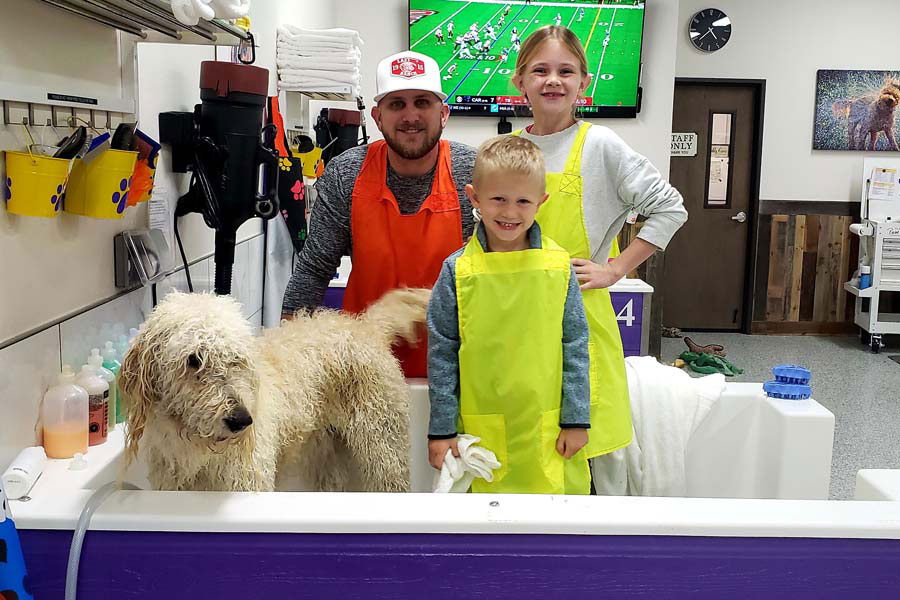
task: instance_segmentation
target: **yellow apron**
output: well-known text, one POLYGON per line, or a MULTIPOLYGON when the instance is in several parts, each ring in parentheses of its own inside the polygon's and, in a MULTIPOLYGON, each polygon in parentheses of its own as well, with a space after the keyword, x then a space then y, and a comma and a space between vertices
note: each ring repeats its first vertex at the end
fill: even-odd
POLYGON ((585 452, 581 450, 568 461, 556 451, 562 394, 562 334, 564 310, 570 274, 569 253, 548 238, 542 238, 542 248, 511 252, 485 252, 475 234, 456 263, 456 282, 461 346, 459 350, 461 431, 480 437, 482 446, 494 452, 502 466, 495 473, 491 484, 479 478, 473 482, 472 492, 510 493, 589 494, 590 474, 585 452))
MULTIPOLYGON (((582 294, 590 330, 591 376, 591 425, 586 453, 589 458, 608 453, 628 445, 632 437, 631 414, 620 331, 607 289, 584 290, 582 294)), ((581 156, 590 123, 582 123, 562 173, 548 173, 546 177, 549 199, 540 207, 536 218, 544 234, 566 249, 573 258, 591 259, 589 239, 583 215, 581 156)))

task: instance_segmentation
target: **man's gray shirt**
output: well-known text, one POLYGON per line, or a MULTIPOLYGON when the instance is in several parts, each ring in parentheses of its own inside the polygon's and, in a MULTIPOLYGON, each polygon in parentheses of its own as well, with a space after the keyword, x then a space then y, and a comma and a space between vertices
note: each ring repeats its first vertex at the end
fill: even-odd
MULTIPOLYGON (((323 175, 316 184, 317 198, 311 211, 307 241, 299 255, 292 275, 285 292, 282 314, 291 314, 301 308, 314 309, 321 304, 328 284, 336 272, 342 256, 352 255, 351 222, 351 205, 353 189, 369 146, 360 146, 346 151, 330 161, 323 175)), ((471 236, 474 226, 470 202, 464 192, 465 185, 471 182, 476 150, 464 144, 450 141, 451 172, 460 201, 463 241, 471 236)), ((386 183, 396 198, 401 214, 415 214, 431 192, 436 168, 423 176, 405 177, 396 174, 388 163, 386 183)))

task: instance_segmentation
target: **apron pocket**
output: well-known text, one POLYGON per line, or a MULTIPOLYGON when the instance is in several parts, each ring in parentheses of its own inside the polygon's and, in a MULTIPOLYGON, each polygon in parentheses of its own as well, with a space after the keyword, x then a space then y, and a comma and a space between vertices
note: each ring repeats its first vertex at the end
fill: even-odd
POLYGON ((559 453, 556 448, 557 439, 561 430, 559 426, 560 409, 543 412, 541 422, 541 451, 542 469, 550 488, 542 493, 564 494, 565 480, 565 459, 559 453))
MULTIPOLYGON (((493 471, 493 483, 496 484, 504 478, 507 472, 507 441, 505 418, 502 414, 466 415, 464 413, 461 417, 464 432, 480 438, 478 445, 494 453, 501 466, 493 471)), ((473 483, 473 489, 478 483, 488 484, 484 480, 477 478, 473 483)))

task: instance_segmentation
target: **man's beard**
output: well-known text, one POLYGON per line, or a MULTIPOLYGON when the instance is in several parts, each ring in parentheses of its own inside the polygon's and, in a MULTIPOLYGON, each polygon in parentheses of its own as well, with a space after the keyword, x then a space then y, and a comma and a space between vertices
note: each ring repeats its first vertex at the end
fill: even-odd
POLYGON ((416 160, 425 156, 436 146, 440 139, 442 131, 439 127, 436 132, 431 136, 426 138, 421 145, 411 148, 402 146, 394 136, 386 132, 382 132, 387 145, 397 154, 404 159, 409 160, 416 160))

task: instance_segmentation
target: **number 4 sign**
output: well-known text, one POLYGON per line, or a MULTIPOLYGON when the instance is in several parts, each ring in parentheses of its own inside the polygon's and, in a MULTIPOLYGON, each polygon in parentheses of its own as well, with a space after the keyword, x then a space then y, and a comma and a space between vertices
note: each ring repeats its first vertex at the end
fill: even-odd
POLYGON ((624 323, 626 327, 632 327, 635 320, 633 309, 634 300, 630 299, 616 316, 618 322, 624 323))

